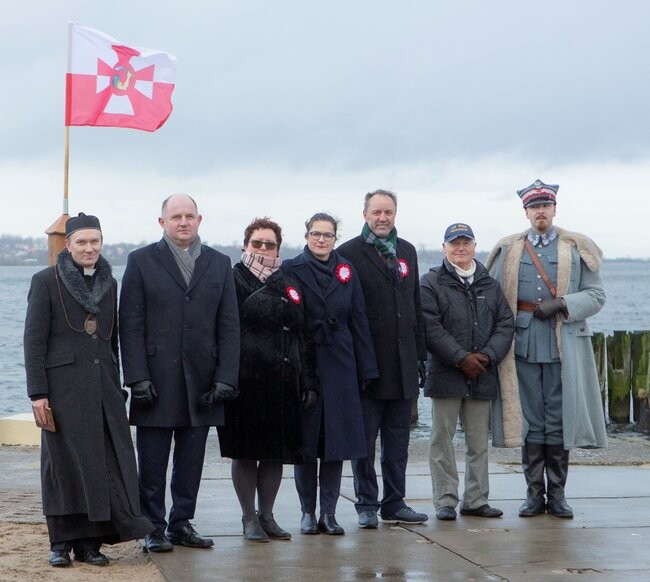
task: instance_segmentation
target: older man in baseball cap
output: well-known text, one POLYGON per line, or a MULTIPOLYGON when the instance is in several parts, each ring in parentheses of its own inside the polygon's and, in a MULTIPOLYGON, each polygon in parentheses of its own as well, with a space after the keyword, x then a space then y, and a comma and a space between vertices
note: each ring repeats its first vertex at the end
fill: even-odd
POLYGON ((461 515, 490 518, 501 517, 502 511, 488 505, 488 441, 490 402, 497 397, 499 388, 497 367, 510 348, 514 331, 513 315, 497 282, 489 276, 484 266, 475 259, 476 242, 472 228, 464 223, 454 223, 446 229, 443 246, 444 258, 442 265, 433 268, 421 278, 422 307, 425 323, 426 343, 429 354, 424 394, 432 398, 432 424, 429 453, 434 506, 438 520, 454 520, 459 499, 458 478, 453 441, 459 416, 463 422, 466 446, 465 457, 466 463, 465 484, 460 511, 461 515))

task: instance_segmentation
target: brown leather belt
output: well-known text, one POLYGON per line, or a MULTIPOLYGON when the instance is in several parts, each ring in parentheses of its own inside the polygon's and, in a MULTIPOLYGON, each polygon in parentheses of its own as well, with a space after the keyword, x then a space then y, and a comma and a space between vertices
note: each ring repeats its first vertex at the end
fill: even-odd
POLYGON ((531 313, 535 311, 538 305, 534 303, 531 303, 523 301, 517 301, 517 311, 531 312, 531 313))

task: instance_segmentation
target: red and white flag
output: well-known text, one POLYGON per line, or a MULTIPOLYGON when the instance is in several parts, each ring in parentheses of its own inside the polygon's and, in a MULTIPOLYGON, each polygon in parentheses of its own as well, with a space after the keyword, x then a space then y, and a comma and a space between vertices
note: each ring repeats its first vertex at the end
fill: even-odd
POLYGON ((165 52, 144 48, 130 47, 95 29, 69 23, 69 50, 66 80, 66 101, 65 126, 112 126, 154 131, 162 126, 172 112, 171 98, 175 81, 176 57, 165 52))

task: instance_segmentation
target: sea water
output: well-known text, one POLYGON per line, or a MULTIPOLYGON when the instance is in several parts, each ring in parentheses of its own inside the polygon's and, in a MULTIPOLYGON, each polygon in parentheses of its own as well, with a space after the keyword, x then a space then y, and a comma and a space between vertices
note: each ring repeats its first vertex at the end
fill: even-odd
MULTIPOLYGON (((41 266, 0 267, 0 417, 22 412, 30 412, 30 403, 26 394, 22 340, 27 297, 32 275, 44 267, 41 266)), ((602 272, 608 302, 600 312, 589 320, 592 331, 600 331, 610 333, 615 330, 650 330, 650 261, 619 260, 604 262, 602 272)), ((124 266, 114 267, 114 274, 119 283, 124 270, 124 266)))

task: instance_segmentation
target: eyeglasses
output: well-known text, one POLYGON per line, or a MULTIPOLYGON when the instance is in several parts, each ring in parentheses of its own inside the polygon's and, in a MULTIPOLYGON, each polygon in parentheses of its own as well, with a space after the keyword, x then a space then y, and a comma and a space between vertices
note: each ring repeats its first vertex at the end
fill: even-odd
POLYGON ((249 242, 251 246, 255 249, 261 249, 263 244, 267 250, 274 250, 277 248, 278 244, 275 242, 268 241, 256 240, 251 239, 249 242))
POLYGON ((321 236, 326 242, 330 242, 336 238, 336 234, 328 232, 325 233, 316 231, 312 231, 307 234, 312 240, 317 241, 321 239, 321 236))

